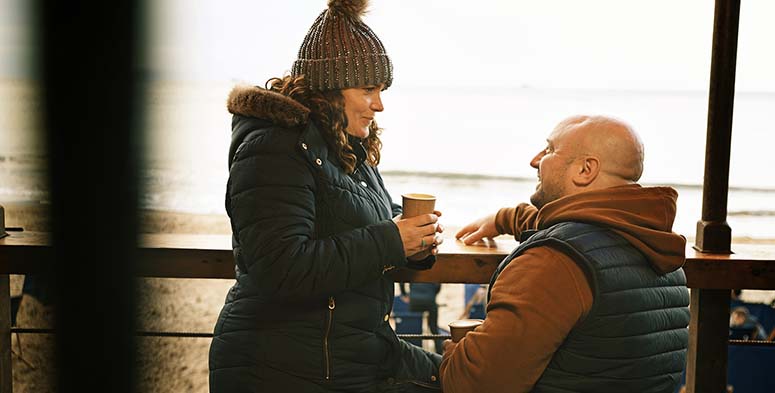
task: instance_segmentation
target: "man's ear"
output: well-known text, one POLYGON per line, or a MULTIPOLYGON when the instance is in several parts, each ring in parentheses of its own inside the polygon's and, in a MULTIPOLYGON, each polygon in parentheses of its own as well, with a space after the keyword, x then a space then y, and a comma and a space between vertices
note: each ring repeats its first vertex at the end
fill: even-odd
POLYGON ((576 186, 583 187, 588 186, 593 183, 600 173, 600 162, 597 157, 589 156, 584 158, 573 177, 573 182, 576 186))

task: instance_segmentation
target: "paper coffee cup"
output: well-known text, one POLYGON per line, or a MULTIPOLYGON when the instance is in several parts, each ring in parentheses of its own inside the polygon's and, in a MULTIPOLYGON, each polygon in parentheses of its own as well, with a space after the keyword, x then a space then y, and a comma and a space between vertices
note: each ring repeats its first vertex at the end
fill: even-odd
POLYGON ((434 195, 415 193, 411 193, 402 195, 402 203, 403 209, 402 218, 408 218, 420 215, 434 213, 436 197, 434 195))
POLYGON ((483 323, 483 319, 462 319, 460 320, 456 320, 449 323, 450 332, 453 342, 458 342, 465 336, 467 332, 472 331, 478 326, 483 323))

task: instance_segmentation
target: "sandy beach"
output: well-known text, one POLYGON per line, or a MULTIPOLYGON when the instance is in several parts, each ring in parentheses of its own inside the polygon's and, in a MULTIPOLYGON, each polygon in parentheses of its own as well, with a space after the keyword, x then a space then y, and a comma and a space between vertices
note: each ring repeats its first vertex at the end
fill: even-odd
MULTIPOLYGON (((211 332, 227 292, 234 280, 196 279, 146 279, 137 279, 138 310, 137 319, 139 329, 151 331, 211 332)), ((204 338, 176 338, 138 337, 137 367, 140 392, 208 392, 208 352, 210 339, 204 338)), ((53 338, 49 335, 28 334, 14 335, 12 344, 13 352, 14 392, 41 392, 56 391, 48 378, 54 366, 52 359, 53 338)), ((202 215, 142 210, 140 231, 144 233, 165 233, 230 234, 229 218, 224 215, 202 215)), ((48 231, 45 205, 34 203, 4 204, 6 211, 6 227, 22 227, 28 231, 48 231)), ((43 305, 33 297, 25 296, 21 303, 17 319, 17 327, 51 327, 53 312, 52 307, 43 305)), ((440 306, 439 325, 443 327, 450 321, 458 318, 463 310, 464 288, 463 284, 444 284, 437 300, 440 306)), ((743 298, 749 301, 772 301, 772 291, 744 291, 743 298)), ((12 276, 12 295, 21 294, 23 276, 12 276)), ((450 242, 457 229, 447 227, 444 236, 450 242)), ((433 345, 430 340, 423 343, 429 350, 433 345)), ((735 239, 739 243, 745 239, 735 239)))

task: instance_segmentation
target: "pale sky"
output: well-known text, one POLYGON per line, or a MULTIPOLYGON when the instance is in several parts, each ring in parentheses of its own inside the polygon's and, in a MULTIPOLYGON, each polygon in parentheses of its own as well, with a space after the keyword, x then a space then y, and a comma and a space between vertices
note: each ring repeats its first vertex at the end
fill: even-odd
MULTIPOLYGON (((373 0, 365 20, 383 41, 394 63, 396 84, 403 86, 490 86, 568 88, 708 90, 714 2, 708 0, 596 1, 554 0, 539 1, 495 0, 477 2, 457 0, 373 0)), ((325 7, 326 0, 261 1, 251 0, 165 0, 151 1, 145 26, 150 29, 147 68, 158 78, 197 81, 243 81, 259 83, 288 71, 305 33, 315 18, 325 7)), ((775 35, 775 2, 768 0, 745 0, 741 10, 737 73, 737 91, 775 91, 775 51, 771 48, 775 35)), ((0 0, 0 78, 28 76, 30 48, 25 0, 0 0)))
MULTIPOLYGON (((708 0, 598 1, 531 1, 497 0, 475 2, 456 0, 373 0, 365 20, 381 38, 394 62, 396 83, 405 86, 453 86, 457 85, 574 88, 704 90, 708 88, 713 20, 713 2, 708 0)), ((259 83, 288 71, 305 33, 315 18, 325 7, 325 0, 262 1, 199 1, 196 8, 187 0, 155 2, 151 48, 152 68, 166 77, 183 79, 242 80, 259 83)), ((775 2, 768 0, 743 1, 739 37, 737 84, 739 91, 775 91, 775 55, 772 50, 775 28, 771 21, 775 13, 775 2)))

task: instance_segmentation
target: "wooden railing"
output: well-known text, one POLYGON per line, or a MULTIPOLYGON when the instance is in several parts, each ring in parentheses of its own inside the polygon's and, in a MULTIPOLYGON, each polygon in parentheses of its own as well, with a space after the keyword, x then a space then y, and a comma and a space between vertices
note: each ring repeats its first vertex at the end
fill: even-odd
MULTIPOLYGON (((234 267, 230 235, 162 234, 145 234, 140 236, 136 272, 141 277, 194 278, 234 278, 234 267)), ((686 249, 687 260, 684 268, 690 288, 714 289, 775 289, 775 244, 733 244, 733 254, 715 254, 698 252, 689 244, 686 249)), ((432 269, 421 271, 398 269, 388 273, 397 281, 456 283, 488 283, 497 264, 516 247, 517 243, 510 236, 499 236, 493 240, 481 241, 469 247, 454 239, 447 238, 439 247, 438 261, 432 269)), ((42 272, 53 253, 47 233, 31 232, 9 232, 9 236, 0 240, 0 274, 28 274, 42 272)))
MULTIPOLYGON (((135 274, 142 277, 188 278, 211 278, 222 279, 235 278, 230 235, 145 234, 140 236, 135 274)), ((689 288, 708 289, 775 289, 775 245, 759 245, 737 244, 732 246, 733 254, 712 254, 698 252, 689 245, 686 250, 687 259, 684 267, 689 288)), ((493 240, 485 241, 469 246, 453 239, 446 239, 440 247, 437 261, 432 269, 421 271, 398 269, 388 272, 395 281, 415 282, 464 283, 488 283, 498 263, 518 245, 511 237, 501 236, 493 240)), ((11 392, 10 307, 9 274, 31 274, 43 272, 53 259, 54 251, 50 245, 48 233, 23 232, 10 232, 8 237, 0 239, 0 393, 11 392)), ((691 349, 701 354, 703 348, 691 349)))

